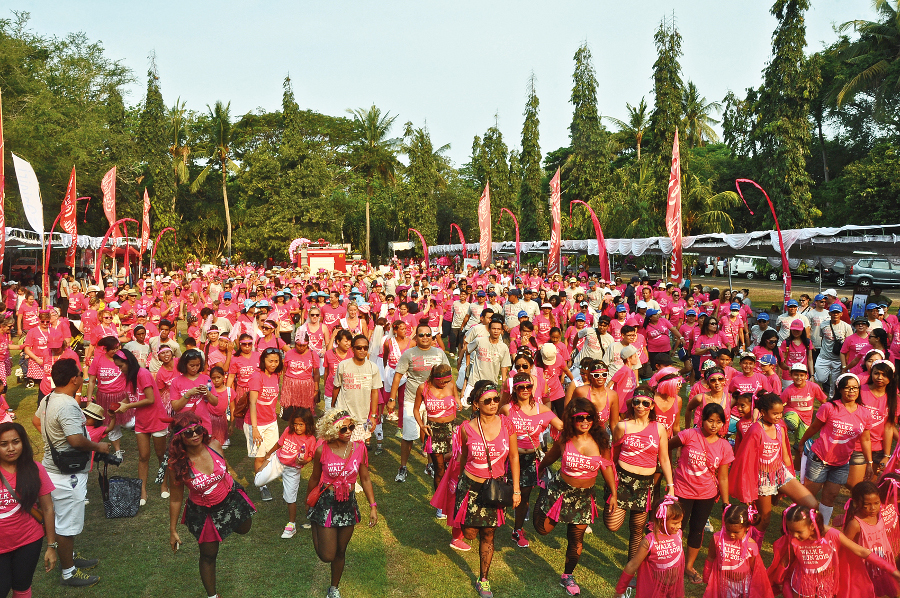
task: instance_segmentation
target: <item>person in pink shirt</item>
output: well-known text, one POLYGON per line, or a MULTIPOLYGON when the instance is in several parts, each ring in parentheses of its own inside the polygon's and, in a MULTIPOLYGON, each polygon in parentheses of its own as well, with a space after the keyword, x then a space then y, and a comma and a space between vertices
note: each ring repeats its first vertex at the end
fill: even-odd
MULTIPOLYGON (((898 407, 897 403, 898 395, 895 373, 892 360, 877 360, 868 368, 869 379, 861 384, 860 399, 863 405, 870 413, 872 424, 869 430, 873 457, 876 473, 880 474, 890 457, 897 442, 896 427, 887 423, 897 421, 898 407)), ((851 460, 847 486, 853 486, 864 479, 865 471, 859 440, 857 440, 851 460)))
POLYGON ((739 363, 740 371, 735 374, 729 381, 727 391, 730 394, 734 393, 755 395, 760 390, 769 390, 769 383, 765 376, 756 371, 756 357, 754 353, 748 352, 740 353, 739 363))
MULTIPOLYGON (((791 375, 793 383, 783 390, 781 397, 785 405, 783 418, 789 430, 793 433, 796 440, 801 438, 812 422, 816 401, 820 404, 827 402, 827 397, 819 385, 811 380, 804 364, 794 364, 791 370, 791 375)), ((798 453, 795 458, 796 463, 799 467, 800 454, 798 453)))
POLYGON ((334 291, 330 293, 329 299, 330 303, 321 308, 323 323, 331 329, 333 329, 338 325, 338 321, 346 315, 346 309, 340 305, 339 301, 340 297, 340 292, 334 291))
MULTIPOLYGON (((97 352, 88 370, 89 381, 86 396, 86 402, 97 402, 108 414, 113 404, 128 401, 128 394, 126 390, 125 379, 120 370, 111 360, 111 356, 119 347, 119 339, 113 336, 108 336, 101 339, 97 344, 97 352), (96 401, 94 401, 94 393, 96 389, 96 401)), ((118 414, 113 416, 117 423, 110 432, 109 437, 118 456, 122 456, 124 452, 120 450, 120 442, 122 435, 121 424, 125 422, 125 415, 118 414)))
POLYGON ((652 363, 655 354, 668 354, 671 350, 670 334, 674 336, 676 343, 682 341, 682 336, 675 326, 666 319, 662 317, 659 310, 653 309, 648 309, 646 313, 641 329, 647 343, 646 347, 652 363))
MULTIPOLYGON (((696 363, 697 367, 711 352, 724 348, 733 349, 719 330, 718 321, 715 317, 709 316, 704 321, 700 329, 700 333, 692 342, 691 355, 699 358, 696 363)), ((698 379, 700 375, 699 369, 695 369, 695 375, 698 379)))
POLYGON ((794 365, 801 364, 805 366, 810 377, 814 377, 813 354, 813 345, 807 336, 806 329, 802 321, 798 319, 790 323, 790 330, 788 338, 784 340, 779 348, 780 354, 780 365, 782 372, 783 388, 787 387, 791 380, 791 370, 794 365))
POLYGON ((22 344, 24 353, 28 358, 26 376, 29 380, 26 388, 32 388, 36 383, 40 384, 44 378, 43 359, 51 333, 49 328, 51 317, 49 310, 41 310, 38 321, 38 325, 29 329, 22 344))
POLYGON ((44 377, 41 381, 39 387, 39 402, 53 390, 54 386, 51 376, 52 367, 58 360, 67 358, 73 359, 80 369, 81 365, 80 360, 76 352, 66 345, 62 337, 51 333, 46 348, 41 356, 42 367, 44 372, 44 377))
POLYGON ((843 374, 837 379, 835 397, 820 407, 812 424, 801 438, 800 445, 805 445, 806 441, 818 435, 810 450, 806 466, 806 479, 803 485, 815 496, 821 490, 820 510, 827 525, 830 520, 835 500, 842 485, 847 483, 855 441, 859 439, 865 465, 865 477, 871 477, 874 472, 870 430, 874 425, 870 410, 864 406, 860 397, 861 384, 855 374, 843 374))
POLYGON ((142 483, 140 505, 145 505, 148 497, 147 488, 147 481, 149 466, 151 437, 160 468, 163 467, 167 442, 168 424, 164 420, 167 416, 161 400, 158 388, 149 370, 140 366, 132 353, 126 349, 118 349, 112 356, 112 361, 121 371, 125 380, 125 386, 131 400, 121 402, 115 413, 122 414, 130 409, 134 409, 135 433, 139 452, 138 475, 142 483))
POLYGON ((296 406, 314 409, 318 399, 320 361, 318 355, 310 349, 308 337, 305 330, 298 330, 293 349, 285 353, 284 360, 285 369, 282 392, 282 407, 296 406))
POLYGON ((606 386, 615 391, 618 397, 618 402, 620 414, 624 414, 629 407, 634 390, 637 388, 638 380, 636 372, 640 367, 639 355, 636 349, 632 345, 628 345, 621 349, 620 358, 622 361, 622 365, 610 379, 606 386))
POLYGON ((22 334, 26 334, 30 330, 37 327, 39 323, 39 318, 40 306, 35 299, 34 294, 30 291, 26 291, 25 296, 25 300, 18 309, 17 313, 18 323, 18 329, 22 334))
POLYGON ((862 360, 870 346, 868 337, 869 327, 869 321, 864 317, 859 317, 853 321, 854 334, 846 337, 843 342, 841 348, 841 359, 843 372, 848 372, 862 360))
MULTIPOLYGON (((191 410, 200 417, 206 430, 211 432, 212 426, 210 411, 210 405, 218 404, 218 398, 212 391, 212 382, 208 374, 204 373, 204 360, 203 355, 198 349, 188 349, 180 358, 177 367, 179 374, 171 383, 169 389, 170 393, 171 407, 175 414, 191 410)), ((221 445, 217 439, 212 441, 217 450, 221 450, 221 445)))
POLYGON ((741 315, 739 303, 732 303, 729 311, 725 314, 721 320, 721 331, 731 346, 735 348, 740 347, 742 350, 748 346, 746 330, 746 322, 741 315))

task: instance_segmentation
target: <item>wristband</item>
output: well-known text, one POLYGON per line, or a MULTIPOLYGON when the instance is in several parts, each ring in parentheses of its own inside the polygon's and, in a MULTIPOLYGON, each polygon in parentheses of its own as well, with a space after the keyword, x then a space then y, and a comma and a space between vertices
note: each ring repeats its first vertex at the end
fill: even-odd
POLYGON ((624 594, 627 589, 629 584, 634 577, 633 575, 630 575, 623 571, 617 584, 615 590, 617 594, 624 594))
POLYGON ((377 503, 370 503, 369 506, 372 507, 377 507, 377 503))
POLYGON ((892 572, 896 570, 896 568, 894 564, 883 558, 878 555, 873 551, 864 559, 867 563, 889 572, 892 572))

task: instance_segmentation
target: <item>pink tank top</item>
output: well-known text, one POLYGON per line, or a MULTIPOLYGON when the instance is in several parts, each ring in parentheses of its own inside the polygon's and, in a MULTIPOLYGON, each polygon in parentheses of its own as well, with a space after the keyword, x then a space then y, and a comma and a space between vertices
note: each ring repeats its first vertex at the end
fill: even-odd
MULTIPOLYGON (((883 518, 879 516, 877 525, 870 525, 858 517, 855 518, 860 526, 860 535, 858 543, 863 547, 871 550, 876 554, 891 563, 895 562, 895 556, 883 518)), ((896 587, 890 574, 880 568, 871 566, 867 563, 866 568, 875 588, 875 596, 895 595, 896 587)))
POLYGON ((669 439, 671 438, 673 433, 673 428, 679 417, 678 406, 678 402, 676 399, 668 411, 661 411, 658 405, 655 410, 656 414, 656 422, 664 425, 667 431, 669 439))
POLYGON ((209 507, 220 503, 229 493, 233 485, 233 480, 228 472, 224 459, 207 447, 214 464, 213 474, 205 474, 198 471, 190 464, 190 476, 186 483, 189 489, 189 499, 198 506, 209 507))
POLYGON ((485 449, 485 441, 476 422, 474 425, 470 419, 462 424, 466 427, 468 456, 468 460, 465 465, 465 471, 475 477, 483 478, 498 477, 505 473, 505 463, 509 453, 509 437, 511 433, 515 433, 515 429, 505 416, 500 415, 501 429, 496 438, 486 442, 490 452, 491 469, 489 473, 487 455, 485 449))
POLYGON ((550 422, 555 416, 553 412, 549 411, 532 415, 527 414, 522 411, 516 403, 511 403, 510 408, 509 419, 515 429, 515 433, 517 437, 517 448, 524 450, 535 450, 539 445, 539 437, 547 428, 550 422))
POLYGON ((749 576, 750 570, 750 557, 755 555, 749 544, 749 533, 742 541, 732 541, 725 538, 723 533, 721 531, 714 533, 714 539, 717 557, 716 557, 718 568, 733 575, 737 574, 745 576, 749 576))
POLYGON ((836 554, 840 531, 836 528, 830 528, 822 539, 811 538, 805 541, 791 540, 791 548, 797 561, 792 573, 790 581, 791 588, 795 595, 806 596, 834 596, 837 589, 835 575, 836 570, 834 558, 836 554))
POLYGON ((321 473, 320 484, 331 485, 335 491, 335 498, 340 501, 348 500, 350 488, 356 483, 360 467, 368 464, 368 454, 363 443, 359 442, 354 442, 346 460, 333 452, 328 443, 324 442, 322 446, 321 463, 321 473))
POLYGON ((651 421, 644 429, 638 432, 624 434, 617 444, 621 446, 619 456, 619 461, 632 466, 645 468, 656 467, 659 453, 659 434, 657 422, 651 421))
POLYGON ((651 533, 647 535, 648 541, 650 548, 647 559, 652 569, 659 571, 668 570, 678 566, 684 561, 684 551, 681 530, 672 535, 668 535, 661 533, 651 533))
POLYGON ((764 429, 761 434, 760 453, 758 456, 760 460, 760 466, 763 471, 769 472, 778 470, 782 466, 783 430, 780 425, 776 425, 776 439, 771 439, 764 429))
POLYGON ((602 468, 612 464, 601 456, 587 456, 582 454, 576 450, 571 441, 568 441, 563 449, 560 473, 574 478, 583 479, 592 479, 597 477, 598 471, 602 468))
POLYGON ((441 397, 437 396, 432 392, 430 384, 426 382, 424 386, 423 393, 424 402, 427 414, 430 419, 435 419, 453 416, 455 417, 457 411, 455 402, 452 394, 441 397))

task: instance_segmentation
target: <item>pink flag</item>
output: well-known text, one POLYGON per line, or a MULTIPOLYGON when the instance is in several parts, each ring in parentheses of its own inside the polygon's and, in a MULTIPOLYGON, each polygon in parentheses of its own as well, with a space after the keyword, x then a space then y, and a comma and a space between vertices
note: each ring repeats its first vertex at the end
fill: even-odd
POLYGON ((491 218, 490 197, 489 182, 487 182, 483 193, 479 202, 478 212, 479 226, 481 233, 479 251, 482 268, 486 268, 491 261, 492 244, 491 235, 491 218))
POLYGON ((466 241, 463 233, 460 227, 455 223, 451 223, 451 227, 450 236, 452 242, 452 232, 454 229, 457 231, 462 247, 462 255, 464 260, 467 258, 466 241))
POLYGON ((148 243, 150 231, 150 221, 149 217, 150 205, 150 199, 146 188, 145 186, 144 195, 143 214, 140 253, 141 256, 146 251, 148 243))
MULTIPOLYGON (((101 189, 103 193, 103 209, 110 226, 116 221, 116 174, 118 169, 114 166, 105 174, 101 182, 101 189)), ((116 237, 120 236, 117 227, 113 236, 116 237)))
POLYGON ((560 210, 561 197, 560 184, 560 170, 559 167, 550 182, 551 195, 550 200, 551 224, 551 233, 548 260, 548 275, 560 274, 561 221, 560 210))
POLYGON ((65 196, 62 204, 60 216, 60 228, 72 237, 71 244, 67 250, 65 262, 68 267, 74 267, 77 246, 76 191, 76 171, 74 165, 73 167, 65 196))
POLYGON ((5 148, 3 135, 2 116, 2 97, 0 97, 0 272, 2 272, 3 263, 5 252, 5 215, 4 211, 5 207, 4 201, 5 187, 5 172, 4 168, 5 156, 5 148))
POLYGON ((680 182, 680 156, 678 134, 677 127, 676 130, 673 145, 671 169, 667 197, 666 223, 667 233, 673 245, 670 261, 670 270, 669 279, 676 284, 680 284, 683 280, 682 243, 681 189, 680 182))
POLYGON ((572 210, 575 204, 581 204, 585 206, 590 213, 595 232, 596 239, 598 244, 598 248, 599 262, 603 279, 608 281, 612 281, 609 265, 608 255, 605 244, 605 239, 598 218, 590 205, 580 200, 573 200, 570 204, 570 229, 573 225, 572 216, 572 210))

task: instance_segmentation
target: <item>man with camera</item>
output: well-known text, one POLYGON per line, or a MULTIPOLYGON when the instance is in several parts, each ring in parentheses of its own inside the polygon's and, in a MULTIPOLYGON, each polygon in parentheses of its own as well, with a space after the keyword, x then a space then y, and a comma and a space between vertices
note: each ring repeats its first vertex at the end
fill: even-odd
POLYGON ((111 444, 91 442, 85 429, 85 416, 74 396, 82 387, 82 374, 75 360, 67 358, 58 361, 52 366, 51 375, 55 388, 41 403, 36 414, 40 421, 40 428, 44 441, 44 457, 42 462, 55 488, 51 494, 54 505, 58 557, 62 573, 61 585, 84 588, 99 583, 99 577, 84 573, 84 569, 92 569, 100 561, 93 559, 77 558, 74 552, 74 539, 83 531, 89 466, 92 452, 108 455, 111 444))

